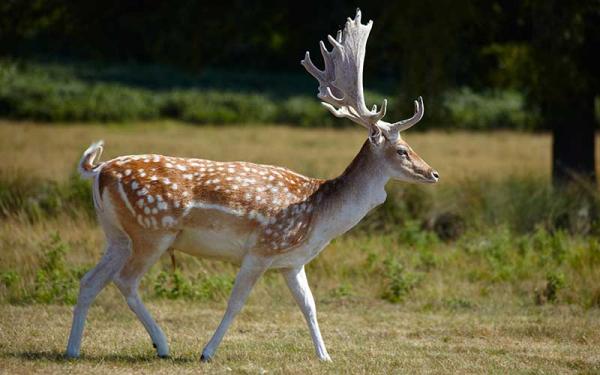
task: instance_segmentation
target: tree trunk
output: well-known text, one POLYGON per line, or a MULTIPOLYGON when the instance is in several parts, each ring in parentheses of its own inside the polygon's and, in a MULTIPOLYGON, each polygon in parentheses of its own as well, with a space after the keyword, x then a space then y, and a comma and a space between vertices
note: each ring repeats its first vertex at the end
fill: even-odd
POLYGON ((565 113, 560 118, 551 120, 553 140, 552 151, 552 176, 554 185, 564 185, 573 182, 585 182, 596 183, 595 154, 595 128, 594 97, 577 100, 570 100, 564 111, 556 111, 556 107, 552 110, 552 114, 565 113))

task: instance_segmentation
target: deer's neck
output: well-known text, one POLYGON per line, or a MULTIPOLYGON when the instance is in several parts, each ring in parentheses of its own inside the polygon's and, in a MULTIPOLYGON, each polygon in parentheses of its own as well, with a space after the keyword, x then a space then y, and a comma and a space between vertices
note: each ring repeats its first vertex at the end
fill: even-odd
POLYGON ((331 239, 347 231, 356 225, 370 210, 384 202, 386 198, 385 185, 390 178, 379 162, 377 154, 371 150, 371 145, 368 140, 354 159, 341 176, 325 182, 319 190, 322 196, 319 206, 316 227, 320 237, 331 239))

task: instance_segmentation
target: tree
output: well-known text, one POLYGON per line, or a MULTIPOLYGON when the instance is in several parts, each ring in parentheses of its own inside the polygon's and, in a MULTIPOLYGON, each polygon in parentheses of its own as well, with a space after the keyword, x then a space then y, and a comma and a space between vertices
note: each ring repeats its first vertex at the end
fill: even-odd
POLYGON ((598 57, 600 30, 600 1, 584 1, 532 0, 527 8, 531 12, 532 24, 532 58, 536 71, 532 73, 532 98, 539 107, 544 127, 551 128, 553 137, 552 154, 552 176, 555 184, 560 185, 582 178, 596 183, 595 162, 595 132, 596 128, 594 106, 595 97, 598 93, 598 68, 600 64, 598 57))

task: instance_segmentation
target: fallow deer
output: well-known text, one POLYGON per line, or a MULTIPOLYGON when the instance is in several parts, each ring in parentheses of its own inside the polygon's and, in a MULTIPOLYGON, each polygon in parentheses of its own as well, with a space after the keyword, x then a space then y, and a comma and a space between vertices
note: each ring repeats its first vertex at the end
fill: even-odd
POLYGON ((386 198, 385 185, 391 179, 413 182, 434 183, 438 181, 438 173, 419 157, 399 134, 420 121, 424 113, 422 98, 415 102, 415 114, 407 120, 391 123, 382 120, 386 112, 386 100, 378 112, 376 105, 369 111, 365 104, 362 79, 365 50, 372 23, 361 24, 361 14, 358 9, 355 18, 347 21, 343 31, 338 31, 336 38, 327 36, 333 48, 329 51, 322 41, 320 47, 325 64, 324 71, 316 68, 307 52, 301 63, 319 83, 318 99, 334 116, 347 118, 367 129, 369 134, 359 153, 339 177, 327 180, 306 177, 285 168, 244 162, 223 162, 156 155, 124 156, 98 163, 103 143, 94 144, 84 152, 79 165, 80 175, 93 180, 93 199, 98 218, 106 236, 106 250, 98 265, 82 278, 66 353, 70 358, 79 356, 82 333, 88 309, 97 295, 110 281, 114 282, 151 337, 160 357, 170 354, 166 338, 143 304, 138 293, 138 285, 145 272, 168 250, 175 249, 198 256, 225 260, 241 264, 223 319, 202 353, 201 361, 211 360, 234 318, 242 308, 254 284, 267 269, 279 269, 307 322, 318 359, 330 361, 318 325, 314 299, 308 284, 304 266, 319 254, 333 238, 351 229, 373 208, 383 203, 386 198))

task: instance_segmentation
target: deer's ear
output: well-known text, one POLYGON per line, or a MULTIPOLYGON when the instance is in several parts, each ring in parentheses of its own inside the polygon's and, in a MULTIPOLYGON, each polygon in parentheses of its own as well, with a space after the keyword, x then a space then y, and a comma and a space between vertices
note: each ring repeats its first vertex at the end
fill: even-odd
POLYGON ((381 129, 379 127, 375 126, 371 126, 371 127, 369 131, 369 141, 373 144, 377 146, 381 145, 384 141, 385 139, 381 129))

